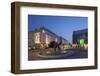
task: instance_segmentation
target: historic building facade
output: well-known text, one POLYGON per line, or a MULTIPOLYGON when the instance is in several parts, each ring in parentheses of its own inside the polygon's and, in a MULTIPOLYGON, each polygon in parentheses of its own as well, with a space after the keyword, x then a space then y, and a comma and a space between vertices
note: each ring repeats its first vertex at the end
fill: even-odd
POLYGON ((49 47, 47 46, 51 43, 50 42, 54 41, 58 43, 61 41, 62 41, 62 43, 66 48, 66 46, 68 43, 68 41, 62 37, 59 36, 47 29, 43 27, 39 27, 41 28, 38 28, 33 31, 28 33, 28 45, 29 47, 38 48, 44 48, 49 47))

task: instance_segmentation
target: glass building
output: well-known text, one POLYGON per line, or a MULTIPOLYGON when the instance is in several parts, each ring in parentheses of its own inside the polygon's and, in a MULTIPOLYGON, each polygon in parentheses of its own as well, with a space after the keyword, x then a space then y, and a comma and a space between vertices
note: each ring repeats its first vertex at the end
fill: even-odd
POLYGON ((85 44, 89 43, 88 42, 88 29, 86 28, 87 29, 78 30, 73 32, 73 44, 80 44, 80 40, 83 39, 85 40, 85 44))

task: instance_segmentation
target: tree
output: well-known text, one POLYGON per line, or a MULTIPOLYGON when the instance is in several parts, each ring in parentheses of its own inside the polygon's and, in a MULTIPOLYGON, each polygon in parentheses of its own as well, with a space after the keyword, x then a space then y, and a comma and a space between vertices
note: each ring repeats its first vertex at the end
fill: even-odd
POLYGON ((61 48, 60 47, 61 44, 54 41, 52 41, 51 43, 50 41, 49 47, 54 49, 55 54, 56 53, 60 53, 61 48))
POLYGON ((54 48, 55 44, 55 41, 51 41, 53 42, 50 42, 49 46, 50 48, 54 48))

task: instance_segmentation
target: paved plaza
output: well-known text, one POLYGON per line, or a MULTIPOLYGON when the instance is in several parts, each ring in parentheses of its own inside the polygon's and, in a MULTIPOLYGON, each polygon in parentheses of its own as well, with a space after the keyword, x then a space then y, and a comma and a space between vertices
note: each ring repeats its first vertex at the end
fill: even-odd
MULTIPOLYGON (((45 50, 32 50, 27 53, 29 53, 28 56, 28 60, 42 60, 55 59, 75 59, 84 58, 88 58, 88 50, 86 49, 70 49, 66 50, 66 52, 65 53, 55 54, 51 55, 53 54, 49 55, 45 54, 50 52, 48 52, 48 49, 47 49, 45 50)), ((49 49, 49 51, 50 51, 50 50, 49 49)))

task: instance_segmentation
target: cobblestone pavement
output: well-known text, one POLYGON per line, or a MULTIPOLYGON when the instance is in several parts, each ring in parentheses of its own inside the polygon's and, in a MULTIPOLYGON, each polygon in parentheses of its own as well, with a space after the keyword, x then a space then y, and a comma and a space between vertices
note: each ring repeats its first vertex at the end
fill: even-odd
MULTIPOLYGON (((74 51, 74 54, 72 55, 71 56, 58 58, 58 59, 73 59, 84 58, 88 58, 88 51, 86 50, 81 50, 77 49, 79 50, 75 49, 71 49, 71 51, 74 51)), ((38 54, 41 54, 46 55, 47 51, 49 54, 49 51, 53 51, 49 49, 50 50, 46 49, 44 50, 32 50, 28 52, 28 60, 46 60, 38 56, 38 54)), ((55 58, 51 58, 54 59, 55 59, 55 58)), ((56 58, 56 59, 57 59, 57 58, 56 58)))

